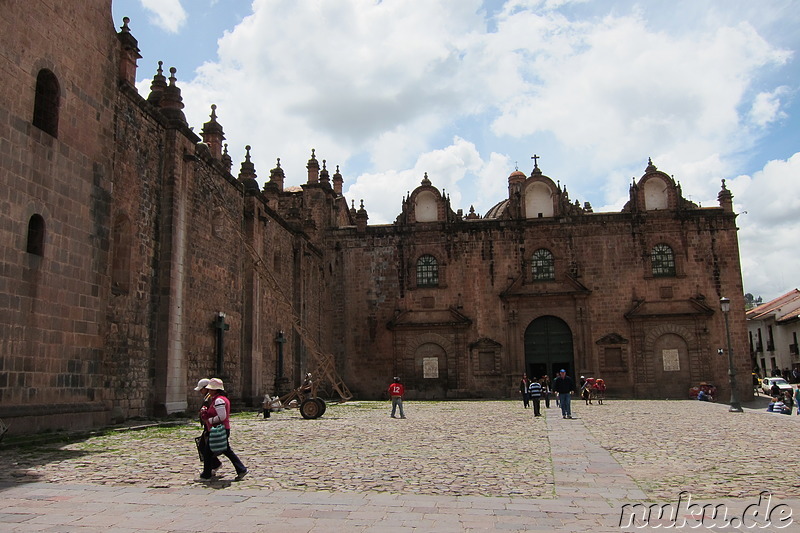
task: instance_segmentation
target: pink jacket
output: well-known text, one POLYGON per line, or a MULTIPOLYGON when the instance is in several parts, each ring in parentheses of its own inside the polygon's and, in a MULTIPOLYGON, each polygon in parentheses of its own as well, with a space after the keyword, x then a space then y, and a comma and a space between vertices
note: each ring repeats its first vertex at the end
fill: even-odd
POLYGON ((228 415, 230 412, 230 400, 226 397, 222 395, 218 395, 211 399, 208 409, 201 411, 201 417, 207 429, 211 427, 222 423, 226 429, 230 430, 230 419, 228 415))

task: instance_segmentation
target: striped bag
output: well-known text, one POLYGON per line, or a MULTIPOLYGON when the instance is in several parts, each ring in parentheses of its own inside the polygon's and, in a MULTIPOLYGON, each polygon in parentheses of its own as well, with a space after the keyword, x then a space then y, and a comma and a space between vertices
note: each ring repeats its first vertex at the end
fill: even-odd
POLYGON ((211 451, 214 455, 218 455, 226 451, 228 447, 228 439, 226 430, 223 424, 211 428, 209 432, 208 444, 211 451))

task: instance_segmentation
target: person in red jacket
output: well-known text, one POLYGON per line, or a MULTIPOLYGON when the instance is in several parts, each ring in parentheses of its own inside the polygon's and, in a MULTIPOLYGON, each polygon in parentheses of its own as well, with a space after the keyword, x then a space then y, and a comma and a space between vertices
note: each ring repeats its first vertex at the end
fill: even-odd
POLYGON ((399 377, 394 377, 392 383, 388 389, 392 402, 392 408, 391 417, 396 418, 395 414, 398 407, 401 420, 406 418, 404 414, 403 407, 404 386, 401 382, 399 377))
MULTIPOLYGON (((231 410, 230 401, 227 397, 222 380, 218 378, 212 378, 205 387, 209 395, 208 405, 201 407, 200 416, 208 433, 212 426, 223 425, 230 440, 230 416, 231 410)), ((205 443, 204 464, 203 472, 199 475, 202 480, 210 480, 221 463, 209 448, 207 439, 205 443)), ((223 453, 231 462, 236 471, 235 481, 239 481, 247 475, 248 470, 228 444, 227 448, 223 453)))

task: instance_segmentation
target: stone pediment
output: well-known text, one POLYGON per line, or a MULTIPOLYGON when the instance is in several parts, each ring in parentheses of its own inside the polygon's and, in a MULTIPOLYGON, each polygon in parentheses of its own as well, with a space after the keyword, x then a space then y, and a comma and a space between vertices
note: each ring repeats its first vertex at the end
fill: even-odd
POLYGON ((413 329, 443 327, 446 328, 466 328, 472 324, 473 321, 452 307, 445 309, 435 309, 409 310, 401 312, 388 322, 387 327, 391 330, 405 328, 413 329))
POLYGON ((469 348, 473 349, 478 348, 478 349, 485 348, 501 348, 502 346, 501 344, 490 338, 483 337, 469 344, 469 348))
POLYGON ((501 299, 514 299, 530 297, 538 297, 573 295, 579 294, 583 295, 587 295, 592 292, 579 281, 570 275, 567 275, 559 280, 530 282, 525 283, 521 277, 516 278, 507 289, 500 294, 501 299))
POLYGON ((613 345, 626 344, 630 341, 617 333, 610 333, 597 340, 595 344, 602 345, 613 345))
POLYGON ((685 300, 648 301, 642 300, 636 301, 632 307, 624 316, 629 319, 642 319, 654 317, 681 316, 711 316, 716 312, 699 299, 691 299, 685 300))

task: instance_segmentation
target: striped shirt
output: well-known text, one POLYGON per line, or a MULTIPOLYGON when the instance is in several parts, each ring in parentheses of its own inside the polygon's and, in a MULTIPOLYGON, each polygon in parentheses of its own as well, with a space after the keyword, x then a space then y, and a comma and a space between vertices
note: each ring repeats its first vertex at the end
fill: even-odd
POLYGON ((530 397, 538 398, 542 396, 542 388, 541 384, 537 381, 532 381, 529 386, 528 390, 530 397))

